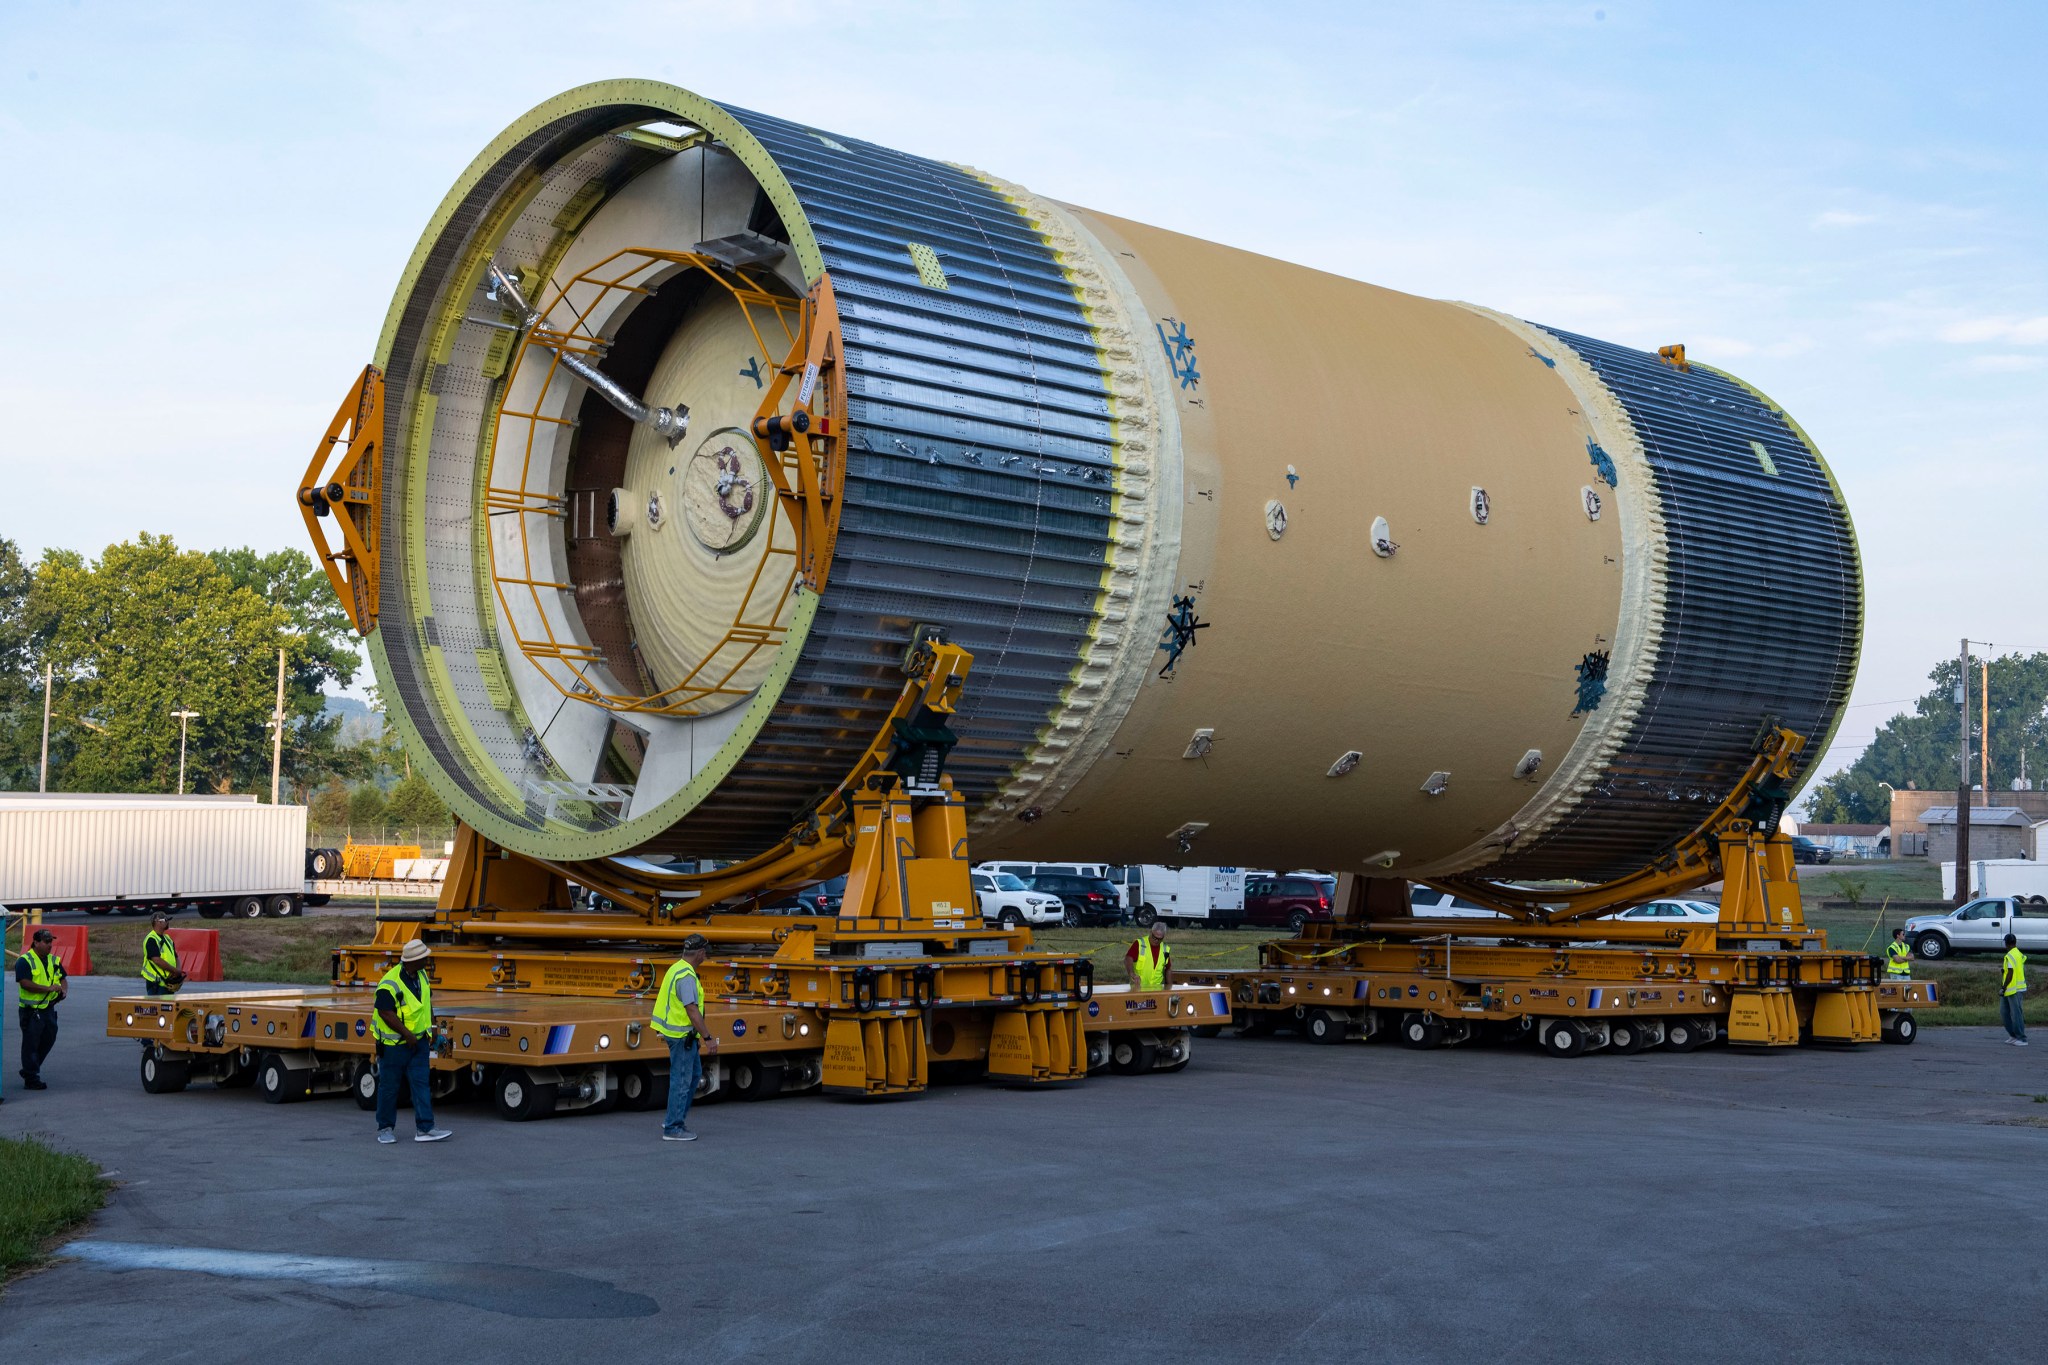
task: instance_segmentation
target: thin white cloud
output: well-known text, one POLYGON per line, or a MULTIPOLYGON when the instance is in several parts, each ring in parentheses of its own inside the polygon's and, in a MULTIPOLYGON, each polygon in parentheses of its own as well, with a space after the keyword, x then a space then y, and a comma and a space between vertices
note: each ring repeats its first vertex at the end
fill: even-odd
POLYGON ((1852 212, 1843 210, 1828 210, 1817 215, 1812 222, 1812 227, 1819 229, 1851 228, 1865 225, 1878 221, 1878 215, 1852 212))
POLYGON ((1992 373, 2010 373, 2030 371, 2048 366, 2048 356, 2007 353, 1995 353, 1972 357, 1967 363, 1968 369, 1992 373))
POLYGON ((2014 345, 2048 345, 2048 314, 2029 318, 2006 315, 1971 318, 1945 326, 1939 332, 1940 339, 1949 343, 1966 344, 1992 342, 2014 345))

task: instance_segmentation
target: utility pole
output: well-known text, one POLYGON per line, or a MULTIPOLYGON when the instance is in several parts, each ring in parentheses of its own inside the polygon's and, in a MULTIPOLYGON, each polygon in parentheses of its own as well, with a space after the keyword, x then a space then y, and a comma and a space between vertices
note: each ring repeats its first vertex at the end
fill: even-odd
POLYGON ((281 647, 278 652, 278 661, 276 703, 272 720, 272 727, 274 731, 273 748, 273 766, 271 796, 273 806, 280 804, 281 757, 282 735, 284 720, 284 686, 285 650, 281 647))
POLYGON ((1983 805, 1988 808, 1990 804, 1990 791, 1988 771, 1989 732, 1988 709, 1988 655, 1980 663, 1981 675, 1980 695, 1981 719, 1979 738, 1980 766, 1981 771, 1980 784, 1983 805))
POLYGON ((53 663, 46 661, 41 750, 39 773, 39 793, 47 793, 47 785, 49 762, 49 739, 52 699, 53 663))
POLYGON ((1969 898, 1970 868, 1970 852, 1969 711, 1967 693, 1969 642, 1966 638, 1961 641, 1957 690, 1959 706, 1959 781, 1956 814, 1956 872, 1953 891, 1953 903, 1960 908, 1969 898))
POLYGON ((190 719, 198 718, 199 713, 185 708, 170 713, 176 718, 180 719, 180 750, 177 793, 182 796, 185 792, 187 727, 190 719))

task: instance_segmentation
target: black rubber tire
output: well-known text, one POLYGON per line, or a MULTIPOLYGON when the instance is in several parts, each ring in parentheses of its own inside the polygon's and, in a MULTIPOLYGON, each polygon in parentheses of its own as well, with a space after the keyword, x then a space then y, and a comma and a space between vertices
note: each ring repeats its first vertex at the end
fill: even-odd
POLYGON ((112 913, 113 907, 109 906, 87 906, 86 913, 97 916, 104 916, 112 913))
POLYGON ((780 1093, 786 1072, 785 1066, 780 1062, 742 1054, 727 1062, 725 1069, 725 1087, 734 1098, 745 1101, 769 1100, 780 1093))
POLYGON ((1071 903, 1064 903, 1063 925, 1068 928, 1078 928, 1084 925, 1083 911, 1071 903))
POLYGON ((266 1052, 259 1057, 256 1068, 256 1088, 267 1103, 286 1103, 303 1099, 310 1085, 311 1071, 294 1071, 285 1065, 281 1057, 273 1052, 266 1052))
POLYGON ((222 1089, 241 1089, 253 1086, 257 1077, 257 1071, 253 1062, 243 1062, 239 1053, 233 1053, 227 1059, 227 1069, 216 1076, 214 1082, 216 1087, 222 1089))
POLYGON ((1321 1044, 1338 1044, 1347 1041, 1349 1032, 1349 1022, 1334 1011, 1318 1008, 1309 1010, 1303 1024, 1303 1032, 1310 1041, 1321 1044))
POLYGON ((1275 1011, 1262 1009, 1246 1009, 1235 1014, 1240 1036, 1255 1037, 1272 1036, 1277 1030, 1279 1021, 1275 1011))
POLYGON ((1014 930, 1020 927, 1022 922, 1019 912, 1014 909, 1007 909, 1001 912, 999 919, 1000 927, 1006 930, 1014 930))
POLYGON ((1133 920, 1137 927, 1149 928, 1158 917, 1154 908, 1149 905, 1141 905, 1133 914, 1133 920))
POLYGON ((1568 1058, 1583 1056, 1589 1049, 1589 1039, 1584 1027, 1573 1020, 1561 1019, 1554 1022, 1540 1045, 1545 1054, 1553 1057, 1568 1058))
POLYGON ((1947 940, 1937 932, 1927 931, 1918 935, 1914 941, 1913 948, 1915 955, 1925 960, 1932 961, 1943 959, 1951 955, 1951 949, 1947 940))
POLYGON ((1296 910, 1289 917, 1288 923, 1291 931, 1297 937, 1301 936, 1304 932, 1309 919, 1306 911, 1296 910))
POLYGON ((266 910, 263 898, 252 896, 238 898, 233 901, 231 912, 233 917, 251 920, 261 918, 266 910))
POLYGON ((1638 1020, 1622 1019, 1609 1023, 1609 1042, 1605 1050, 1622 1055, 1632 1055, 1646 1050, 1651 1044, 1651 1034, 1638 1020))
POLYGON ((150 1094, 178 1093, 188 1086, 190 1075, 190 1062, 160 1056, 153 1044, 142 1052, 140 1072, 143 1089, 150 1094))
POLYGON ((1918 1024, 1911 1011, 1901 1011, 1881 1032, 1881 1041, 1888 1044, 1911 1045, 1918 1037, 1918 1024))
POLYGON ((1445 1030, 1442 1021, 1422 1011, 1403 1013, 1397 1029, 1397 1036, 1403 1045, 1412 1049, 1425 1050, 1440 1046, 1444 1042, 1445 1030))
POLYGON ((1220 1036, 1224 1027, 1218 1023, 1209 1025, 1200 1025, 1195 1028, 1195 1036, 1199 1038, 1211 1038, 1220 1036))
POLYGON ((507 1066, 499 1072, 493 1090, 493 1102, 499 1116, 509 1121, 525 1121, 553 1114, 559 1087, 553 1082, 534 1082, 525 1068, 507 1066))
POLYGON ((644 1112, 665 1107, 667 1096, 667 1078, 665 1073, 657 1076, 648 1065, 638 1063, 630 1063, 620 1068, 616 1092, 620 1108, 630 1111, 644 1112))
POLYGON ((374 1111, 377 1105, 378 1073, 375 1057, 365 1057, 356 1062, 350 1078, 350 1092, 359 1110, 374 1111))
POLYGON ((331 849, 318 849, 313 851, 310 862, 313 878, 324 880, 333 879, 339 875, 341 862, 339 851, 331 849))
POLYGON ((266 909, 269 915, 276 918, 284 918, 298 915, 300 911, 298 900, 294 896, 280 894, 270 897, 267 902, 266 909))
POLYGON ((1690 1052, 1704 1045, 1707 1036, 1693 1017, 1679 1016, 1666 1021, 1664 1046, 1668 1049, 1679 1052, 1690 1052))
POLYGON ((216 901, 198 902, 197 909, 200 916, 207 919, 220 919, 225 913, 225 906, 220 902, 216 901))
POLYGON ((1157 1046, 1151 1039, 1113 1036, 1111 1040, 1110 1069, 1122 1075, 1136 1075, 1148 1073, 1154 1069, 1158 1054, 1157 1046))

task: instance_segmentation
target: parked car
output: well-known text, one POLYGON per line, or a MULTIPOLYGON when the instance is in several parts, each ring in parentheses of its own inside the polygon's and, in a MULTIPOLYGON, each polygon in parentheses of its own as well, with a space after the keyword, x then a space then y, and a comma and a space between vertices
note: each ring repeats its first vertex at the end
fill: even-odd
POLYGON ((1328 922, 1334 919, 1334 895, 1336 878, 1318 873, 1290 873, 1279 875, 1260 875, 1247 877, 1243 920, 1246 925, 1269 926, 1285 925, 1298 935, 1309 922, 1328 922))
POLYGON ((1834 859, 1832 850, 1815 842, 1807 837, 1794 835, 1792 839, 1793 853, 1795 863, 1815 864, 1829 864, 1834 859))
POLYGON ((847 879, 841 876, 761 904, 758 909, 764 913, 837 915, 842 903, 847 879))
POLYGON ((1053 872, 1019 878, 1027 889, 1059 898, 1063 907, 1063 922, 1070 927, 1092 924, 1116 925, 1125 919, 1119 889, 1106 878, 1085 876, 1064 872, 1053 872))
POLYGON ((1978 898, 1946 914, 1909 917, 1905 923, 1906 938, 1917 955, 1931 961, 1962 952, 2003 952, 2005 934, 2012 933, 2023 951, 2034 952, 2048 950, 2048 904, 2031 897, 1978 898))
POLYGON ((981 917, 985 922, 1012 929, 1022 925, 1058 925, 1065 920, 1065 906, 1060 896, 1033 890, 1014 874, 974 872, 971 879, 981 917))
POLYGON ((1428 886, 1418 885, 1411 888, 1411 915, 1421 918, 1507 918, 1497 912, 1466 899, 1428 886))
POLYGON ((1705 901, 1682 899, 1665 899, 1651 902, 1599 917, 1603 919, 1637 922, 1676 923, 1719 923, 1720 911, 1719 906, 1705 901))

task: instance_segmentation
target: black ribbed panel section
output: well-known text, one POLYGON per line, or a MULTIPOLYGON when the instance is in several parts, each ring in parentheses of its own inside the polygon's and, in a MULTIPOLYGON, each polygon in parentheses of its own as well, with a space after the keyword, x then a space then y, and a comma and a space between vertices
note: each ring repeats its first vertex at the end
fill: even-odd
POLYGON ((899 661, 916 624, 940 624, 976 658, 948 772, 977 804, 1017 765, 1050 718, 1086 646, 1109 544, 1112 477, 1108 397, 1092 333, 1052 250, 1010 204, 970 175, 938 163, 734 108, 789 178, 815 231, 837 295, 847 349, 850 451, 840 532, 822 607, 779 705, 731 777, 657 846, 684 850, 766 845, 781 836, 804 806, 842 776, 870 742, 902 683, 899 661), (944 268, 946 289, 922 284, 909 244, 929 246, 944 268))
POLYGON ((1702 370, 1680 371, 1652 355, 1549 328, 1591 366, 1624 406, 1640 438, 1655 478, 1669 542, 1663 630, 1647 697, 1605 779, 1568 819, 1487 874, 1601 879, 1631 872, 1690 832, 1738 778, 1750 760, 1761 724, 1769 717, 1810 738, 1809 762, 1845 702, 1856 667, 1863 611, 1860 569, 1849 522, 1820 463, 1782 417, 1733 381, 1702 370), (1769 474, 1751 442, 1762 444, 1777 472, 1769 474))

